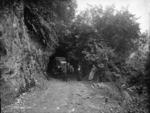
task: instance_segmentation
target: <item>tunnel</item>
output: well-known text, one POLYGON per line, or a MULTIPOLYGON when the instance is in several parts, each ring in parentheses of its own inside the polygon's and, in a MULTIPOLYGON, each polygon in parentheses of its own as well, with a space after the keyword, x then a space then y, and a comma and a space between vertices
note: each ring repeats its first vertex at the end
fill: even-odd
POLYGON ((55 53, 51 56, 49 57, 49 61, 47 66, 47 70, 45 71, 47 71, 47 75, 50 77, 58 78, 56 77, 59 77, 53 74, 53 70, 55 69, 56 65, 56 57, 63 57, 67 58, 67 53, 63 48, 59 47, 55 50, 55 53))
POLYGON ((63 47, 62 46, 58 47, 55 51, 55 52, 51 57, 50 55, 49 60, 46 71, 49 78, 53 77, 52 78, 62 79, 63 75, 62 77, 61 74, 57 74, 58 69, 57 71, 56 69, 57 65, 56 62, 56 58, 61 57, 63 57, 67 60, 65 61, 71 65, 69 66, 72 66, 74 70, 74 71, 68 74, 68 70, 67 73, 67 74, 70 79, 74 79, 79 78, 78 69, 79 61, 71 58, 69 57, 68 57, 67 53, 68 53, 67 49, 63 46, 63 47))

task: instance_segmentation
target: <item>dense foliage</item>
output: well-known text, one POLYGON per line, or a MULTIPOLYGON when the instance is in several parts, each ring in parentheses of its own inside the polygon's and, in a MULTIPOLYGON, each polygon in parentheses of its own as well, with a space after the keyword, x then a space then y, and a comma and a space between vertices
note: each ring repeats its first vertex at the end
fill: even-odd
POLYGON ((148 37, 146 33, 141 33, 140 30, 139 25, 136 20, 138 19, 133 15, 126 9, 119 10, 121 11, 116 10, 114 6, 111 6, 104 9, 101 7, 92 7, 82 12, 78 15, 76 17, 71 24, 71 25, 66 28, 69 32, 68 32, 59 39, 61 45, 61 48, 67 51, 67 58, 71 60, 74 59, 77 61, 78 65, 81 65, 82 69, 82 74, 81 76, 86 78, 90 72, 89 71, 94 64, 97 68, 94 78, 95 80, 104 82, 106 81, 113 82, 123 94, 125 99, 128 94, 133 100, 129 105, 128 101, 124 106, 126 106, 126 112, 143 112, 143 109, 147 112, 145 109, 148 105, 147 100, 148 96, 146 79, 148 78, 146 74, 145 67, 147 61, 148 55, 148 37), (141 107, 139 110, 139 106, 141 107))
MULTIPOLYGON (((50 73, 46 73, 46 69, 51 68, 47 65, 51 65, 50 58, 52 55, 61 51, 69 62, 73 65, 76 73, 79 65, 81 66, 81 77, 88 78, 91 69, 95 66, 96 68, 94 80, 105 82, 111 82, 117 86, 124 99, 128 100, 126 94, 130 95, 132 101, 127 101, 123 104, 125 107, 125 112, 146 112, 148 94, 147 93, 149 81, 149 70, 149 64, 147 64, 149 51, 148 47, 149 43, 147 33, 141 33, 136 16, 132 14, 125 8, 117 11, 113 5, 104 9, 100 6, 94 7, 90 7, 86 10, 75 16, 75 10, 77 6, 75 0, 35 0, 37 1, 29 0, 1 0, 0 3, 0 68, 1 82, 2 89, 8 88, 7 92, 2 94, 6 99, 13 91, 13 94, 17 92, 17 95, 25 91, 27 91, 32 87, 36 85, 41 81, 40 76, 48 77, 50 73), (147 66, 145 71, 146 64, 147 66)), ((2 90, 1 92, 6 92, 2 90)))

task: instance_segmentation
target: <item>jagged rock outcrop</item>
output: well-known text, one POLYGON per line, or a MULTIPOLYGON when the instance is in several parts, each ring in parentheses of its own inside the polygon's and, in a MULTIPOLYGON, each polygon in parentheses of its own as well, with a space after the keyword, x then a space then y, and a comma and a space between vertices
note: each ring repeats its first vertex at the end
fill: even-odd
POLYGON ((43 81, 41 80, 46 77, 46 68, 49 57, 52 53, 52 48, 50 49, 45 48, 43 49, 41 45, 37 42, 36 41, 31 39, 29 34, 28 31, 27 27, 24 22, 23 9, 23 5, 19 5, 21 6, 9 8, 4 9, 0 15, 0 73, 1 79, 0 77, 1 87, 0 89, 1 93, 1 98, 2 104, 8 104, 12 102, 13 98, 26 91, 37 84, 39 84, 43 81))

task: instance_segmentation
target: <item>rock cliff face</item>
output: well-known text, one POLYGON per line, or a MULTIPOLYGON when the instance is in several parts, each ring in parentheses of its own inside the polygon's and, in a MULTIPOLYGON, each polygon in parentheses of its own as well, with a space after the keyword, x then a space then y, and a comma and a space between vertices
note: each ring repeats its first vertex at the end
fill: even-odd
POLYGON ((3 15, 1 12, 0 17, 0 75, 1 79, 0 77, 1 88, 0 86, 1 98, 2 104, 9 104, 11 103, 13 98, 26 91, 37 84, 41 84, 39 83, 46 77, 46 73, 45 72, 49 56, 53 53, 52 52, 46 48, 44 50, 42 47, 39 43, 31 39, 29 33, 28 35, 28 30, 26 25, 25 25, 24 21, 23 10, 22 12, 23 7, 19 5, 18 10, 16 7, 15 9, 11 8, 3 10, 3 15))

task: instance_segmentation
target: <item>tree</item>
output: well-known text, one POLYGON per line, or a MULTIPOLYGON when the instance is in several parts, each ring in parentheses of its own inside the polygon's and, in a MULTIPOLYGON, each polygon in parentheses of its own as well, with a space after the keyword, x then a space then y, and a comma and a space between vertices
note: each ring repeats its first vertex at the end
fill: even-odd
POLYGON ((140 34, 139 24, 136 22, 137 18, 133 15, 126 9, 123 9, 119 11, 117 9, 116 11, 114 6, 107 7, 105 10, 100 6, 101 7, 92 7, 82 12, 78 15, 76 17, 68 29, 69 33, 62 38, 61 44, 68 49, 66 49, 68 54, 68 58, 73 58, 83 63, 87 62, 86 59, 88 59, 88 62, 90 68, 93 63, 98 69, 101 64, 105 64, 106 65, 105 70, 110 70, 114 71, 118 73, 121 69, 121 65, 125 65, 126 58, 127 59, 131 52, 136 51, 138 48, 137 41, 139 40, 140 34))
POLYGON ((107 7, 105 10, 100 7, 89 8, 87 11, 83 12, 79 15, 79 18, 82 18, 82 21, 87 24, 91 26, 99 36, 97 39, 102 39, 106 44, 108 46, 115 50, 116 53, 117 51, 117 54, 123 57, 127 56, 133 51, 137 48, 135 44, 136 41, 139 37, 140 30, 139 25, 136 21, 137 19, 135 16, 130 13, 127 9, 123 9, 120 11, 115 10, 115 7, 113 6, 109 6, 111 7, 107 7))

